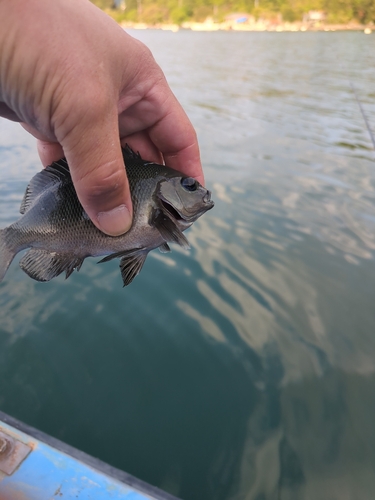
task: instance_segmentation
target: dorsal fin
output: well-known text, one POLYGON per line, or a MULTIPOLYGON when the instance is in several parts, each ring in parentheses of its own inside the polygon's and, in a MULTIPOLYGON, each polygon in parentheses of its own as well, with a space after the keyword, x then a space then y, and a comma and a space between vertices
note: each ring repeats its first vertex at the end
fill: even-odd
POLYGON ((60 180, 71 180, 71 176, 69 166, 66 159, 64 158, 54 162, 50 165, 45 168, 43 172, 48 172, 51 176, 55 176, 56 177, 60 180))
POLYGON ((123 153, 124 159, 142 160, 142 159, 139 152, 135 153, 130 147, 127 143, 123 149, 123 153))
POLYGON ((40 172, 37 173, 31 180, 26 189, 25 194, 20 207, 20 213, 23 214, 28 210, 38 196, 46 189, 59 182, 67 182, 71 181, 69 167, 65 158, 55 162, 48 166, 40 172))

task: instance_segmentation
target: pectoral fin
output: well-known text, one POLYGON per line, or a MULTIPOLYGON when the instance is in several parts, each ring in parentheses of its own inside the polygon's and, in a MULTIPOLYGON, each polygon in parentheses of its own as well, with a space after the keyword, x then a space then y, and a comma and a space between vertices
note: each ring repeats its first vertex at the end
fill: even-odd
POLYGON ((21 259, 19 264, 22 270, 32 278, 37 281, 44 282, 49 281, 63 272, 66 271, 66 279, 70 276, 75 269, 78 271, 82 264, 84 259, 65 254, 61 254, 54 252, 49 252, 45 250, 37 249, 30 249, 21 259))
POLYGON ((154 214, 152 221, 153 226, 159 231, 163 239, 167 242, 173 242, 178 244, 182 247, 186 249, 190 248, 188 241, 176 224, 166 214, 159 210, 156 210, 154 214))

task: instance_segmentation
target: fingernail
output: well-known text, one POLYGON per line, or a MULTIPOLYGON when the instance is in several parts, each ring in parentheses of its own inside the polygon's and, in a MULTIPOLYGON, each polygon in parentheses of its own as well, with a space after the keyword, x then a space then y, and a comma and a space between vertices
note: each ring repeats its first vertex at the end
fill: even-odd
POLYGON ((131 216, 129 211, 125 205, 121 205, 107 212, 102 212, 98 213, 97 218, 101 231, 112 236, 117 236, 126 233, 130 229, 132 222, 131 216))

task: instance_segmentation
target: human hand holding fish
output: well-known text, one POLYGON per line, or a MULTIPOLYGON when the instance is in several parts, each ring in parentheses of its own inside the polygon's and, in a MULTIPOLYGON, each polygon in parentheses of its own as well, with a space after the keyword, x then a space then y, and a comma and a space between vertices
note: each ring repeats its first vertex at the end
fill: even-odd
POLYGON ((22 217, 12 225, 0 231, 0 282, 4 276, 15 254, 24 249, 29 249, 20 262, 21 268, 33 279, 46 282, 65 271, 67 277, 81 266, 85 257, 104 255, 103 263, 119 256, 124 286, 129 284, 140 271, 149 251, 157 247, 163 252, 169 251, 168 241, 187 247, 188 243, 183 233, 194 221, 213 206, 210 193, 197 180, 204 183, 195 131, 169 87, 161 70, 146 47, 128 35, 115 23, 87 0, 13 0, 9 2, 0 0, 0 115, 19 122, 39 140, 39 154, 46 168, 34 176, 27 188, 20 210, 22 217), (121 149, 120 137, 122 144, 127 141, 150 161, 145 161, 128 147, 121 149))
POLYGON ((39 140, 38 151, 45 166, 65 156, 70 167, 70 173, 80 203, 95 226, 108 235, 117 236, 129 230, 132 222, 133 207, 120 144, 128 143, 144 157, 159 163, 164 161, 171 167, 204 183, 196 134, 188 118, 171 91, 161 70, 146 47, 130 36, 110 18, 87 0, 11 0, 0 0, 0 116, 19 122, 39 140))

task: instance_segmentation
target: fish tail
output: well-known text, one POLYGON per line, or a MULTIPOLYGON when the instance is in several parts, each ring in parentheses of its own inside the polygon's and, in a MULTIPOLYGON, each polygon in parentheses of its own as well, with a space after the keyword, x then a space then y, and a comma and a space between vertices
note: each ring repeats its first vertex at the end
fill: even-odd
POLYGON ((7 229, 0 229, 0 282, 2 281, 13 259, 17 252, 17 250, 14 250, 7 240, 7 229))

